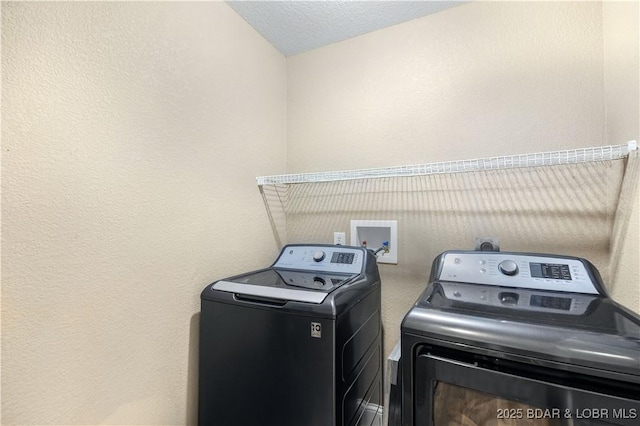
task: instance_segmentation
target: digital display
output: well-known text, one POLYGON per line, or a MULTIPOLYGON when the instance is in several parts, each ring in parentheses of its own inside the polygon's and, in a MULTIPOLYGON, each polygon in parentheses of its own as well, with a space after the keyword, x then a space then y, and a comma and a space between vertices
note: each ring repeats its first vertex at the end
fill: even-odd
POLYGON ((572 280, 570 272, 569 266, 565 264, 532 263, 530 263, 531 276, 536 278, 540 278, 562 280, 572 280))
POLYGON ((536 295, 532 295, 530 301, 530 306, 548 308, 562 310, 570 310, 572 298, 555 297, 536 295))
POLYGON ((334 252, 331 259, 330 263, 347 264, 352 264, 354 259, 354 253, 336 252, 334 252))

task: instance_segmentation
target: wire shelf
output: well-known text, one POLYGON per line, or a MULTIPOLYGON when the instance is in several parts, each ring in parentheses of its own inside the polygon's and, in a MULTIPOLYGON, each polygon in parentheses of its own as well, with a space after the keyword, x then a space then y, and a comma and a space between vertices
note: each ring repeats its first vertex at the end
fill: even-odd
POLYGON ((452 173, 473 172, 478 171, 572 164, 621 159, 627 157, 631 151, 635 151, 637 147, 636 141, 631 141, 626 144, 574 149, 506 156, 491 157, 478 159, 438 162, 424 164, 340 171, 264 176, 256 178, 259 186, 268 185, 313 183, 361 179, 400 177, 452 173))

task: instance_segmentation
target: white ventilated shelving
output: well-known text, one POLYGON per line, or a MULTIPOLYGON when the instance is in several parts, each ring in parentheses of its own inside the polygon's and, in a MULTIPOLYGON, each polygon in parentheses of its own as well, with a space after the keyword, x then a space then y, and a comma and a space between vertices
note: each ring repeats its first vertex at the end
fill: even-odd
POLYGON ((533 153, 516 155, 500 156, 477 159, 440 162, 412 165, 365 169, 294 174, 273 175, 256 177, 259 186, 268 185, 312 183, 363 179, 401 177, 494 170, 572 164, 621 159, 628 156, 631 151, 637 150, 637 141, 631 141, 626 144, 533 153))

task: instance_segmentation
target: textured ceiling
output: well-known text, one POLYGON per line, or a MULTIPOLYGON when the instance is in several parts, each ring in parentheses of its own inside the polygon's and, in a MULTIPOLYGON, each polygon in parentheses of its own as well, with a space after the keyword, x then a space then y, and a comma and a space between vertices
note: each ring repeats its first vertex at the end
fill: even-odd
POLYGON ((353 37, 450 8, 465 3, 464 1, 443 1, 433 0, 411 1, 372 0, 364 1, 307 1, 303 0, 283 1, 226 1, 232 8, 285 56, 290 56, 353 37))

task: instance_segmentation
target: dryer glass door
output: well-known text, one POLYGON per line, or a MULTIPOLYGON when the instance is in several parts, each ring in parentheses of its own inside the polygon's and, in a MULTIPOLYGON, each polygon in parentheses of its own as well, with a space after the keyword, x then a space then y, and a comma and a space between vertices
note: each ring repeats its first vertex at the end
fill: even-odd
POLYGON ((481 361, 472 364, 424 352, 417 356, 414 381, 416 393, 414 403, 414 425, 478 426, 483 425, 608 425, 637 425, 640 418, 640 396, 637 384, 616 382, 586 376, 570 375, 560 370, 540 370, 505 360, 497 360, 498 365, 505 364, 505 368, 495 369, 488 365, 494 360, 486 356, 486 365, 481 361))

